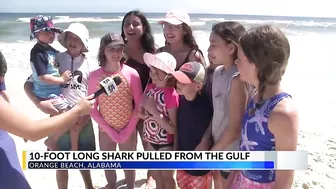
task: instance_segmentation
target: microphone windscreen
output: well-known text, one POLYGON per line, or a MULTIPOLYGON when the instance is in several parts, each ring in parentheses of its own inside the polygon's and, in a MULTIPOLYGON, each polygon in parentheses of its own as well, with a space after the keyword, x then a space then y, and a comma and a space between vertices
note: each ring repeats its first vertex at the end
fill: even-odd
POLYGON ((117 76, 113 78, 113 79, 116 84, 117 85, 121 84, 122 80, 121 80, 120 76, 117 76))

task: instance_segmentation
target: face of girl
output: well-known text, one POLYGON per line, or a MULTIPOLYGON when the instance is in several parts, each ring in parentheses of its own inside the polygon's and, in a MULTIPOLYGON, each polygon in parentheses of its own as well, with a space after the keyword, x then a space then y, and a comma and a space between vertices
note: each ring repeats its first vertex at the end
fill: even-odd
POLYGON ((237 66, 240 73, 240 78, 244 81, 250 83, 255 83, 255 82, 257 79, 257 75, 256 68, 255 64, 249 61, 245 55, 241 47, 238 47, 238 57, 235 62, 237 66))
POLYGON ((81 40, 78 36, 70 32, 67 32, 66 37, 66 47, 70 55, 76 55, 80 53, 81 53, 82 49, 83 49, 84 45, 81 40))
POLYGON ((163 29, 164 36, 167 41, 167 42, 172 44, 177 43, 182 40, 184 35, 183 28, 182 24, 178 25, 173 25, 167 22, 164 22, 160 25, 162 25, 163 29))
POLYGON ((123 27, 123 30, 127 40, 136 40, 140 39, 144 32, 144 29, 141 21, 140 18, 139 18, 132 14, 132 15, 127 16, 125 19, 123 27))
POLYGON ((165 87, 167 82, 167 80, 169 76, 168 74, 163 71, 152 66, 150 66, 150 72, 149 74, 151 78, 153 83, 158 86, 161 87, 165 87))
POLYGON ((49 44, 53 43, 53 42, 55 38, 55 33, 51 31, 40 31, 38 34, 37 39, 43 43, 49 44))
POLYGON ((220 65, 230 60, 230 56, 234 53, 234 49, 232 47, 233 43, 229 44, 218 35, 216 33, 212 32, 209 39, 210 45, 208 49, 209 57, 209 59, 211 59, 214 65, 215 64, 220 65))
POLYGON ((107 63, 111 63, 120 62, 121 58, 122 60, 124 49, 125 47, 121 45, 113 46, 107 45, 104 50, 105 55, 107 62, 107 63))

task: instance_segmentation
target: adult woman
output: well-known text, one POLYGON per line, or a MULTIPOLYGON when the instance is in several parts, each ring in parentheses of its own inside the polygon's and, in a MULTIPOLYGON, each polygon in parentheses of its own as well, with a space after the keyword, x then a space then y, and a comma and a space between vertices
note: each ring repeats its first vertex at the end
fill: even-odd
POLYGON ((178 70, 183 64, 187 62, 194 61, 201 62, 205 67, 205 61, 202 53, 198 46, 194 37, 192 33, 190 16, 185 12, 174 10, 167 13, 164 19, 158 22, 162 25, 165 39, 166 39, 165 46, 158 49, 159 52, 167 52, 173 55, 177 61, 177 65, 176 70, 178 70))
MULTIPOLYGON (((142 90, 145 91, 146 86, 149 80, 149 67, 144 63, 143 56, 146 52, 150 53, 154 53, 156 49, 150 25, 146 17, 138 10, 134 10, 127 13, 124 17, 122 22, 121 35, 127 46, 125 50, 125 53, 128 59, 125 64, 135 69, 138 73, 140 77, 142 86, 142 90)), ((136 127, 141 137, 143 148, 145 149, 147 145, 145 140, 143 138, 143 120, 139 118, 139 121, 136 127)), ((147 185, 149 186, 152 180, 148 173, 148 180, 147 185)))
POLYGON ((72 109, 64 114, 41 120, 33 121, 27 116, 19 112, 12 106, 0 98, 0 122, 2 123, 0 126, 0 172, 2 173, 0 179, 0 188, 23 189, 27 189, 31 188, 22 171, 17 154, 14 140, 9 136, 8 132, 27 139, 34 141, 41 139, 53 133, 57 130, 64 130, 69 129, 68 126, 74 124, 80 116, 87 115, 93 105, 93 100, 89 100, 94 96, 91 96, 82 100, 72 109))

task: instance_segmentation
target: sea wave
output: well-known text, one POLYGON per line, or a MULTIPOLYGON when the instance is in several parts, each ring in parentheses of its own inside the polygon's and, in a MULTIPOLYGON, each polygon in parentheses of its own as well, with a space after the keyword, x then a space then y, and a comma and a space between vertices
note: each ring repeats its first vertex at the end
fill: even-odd
MULTIPOLYGON (((61 16, 55 16, 54 21, 54 23, 63 23, 80 22, 121 22, 122 20, 123 19, 119 17, 117 18, 110 18, 92 17, 79 17, 61 16)), ((30 18, 24 17, 26 18, 19 18, 15 21, 23 23, 28 23, 30 22, 30 18)))
MULTIPOLYGON (((307 21, 303 21, 285 20, 251 20, 247 19, 245 20, 233 20, 244 24, 279 24, 288 26, 311 27, 331 27, 336 26, 336 22, 322 22, 311 20, 307 21)), ((199 20, 206 22, 218 22, 229 21, 228 19, 222 18, 200 18, 199 20)))

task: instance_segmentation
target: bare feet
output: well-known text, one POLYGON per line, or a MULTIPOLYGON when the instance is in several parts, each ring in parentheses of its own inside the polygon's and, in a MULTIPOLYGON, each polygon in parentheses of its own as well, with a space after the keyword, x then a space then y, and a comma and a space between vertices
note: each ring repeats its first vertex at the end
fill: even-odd
POLYGON ((45 140, 44 144, 52 151, 58 150, 57 149, 57 142, 53 141, 51 138, 49 138, 45 140))

